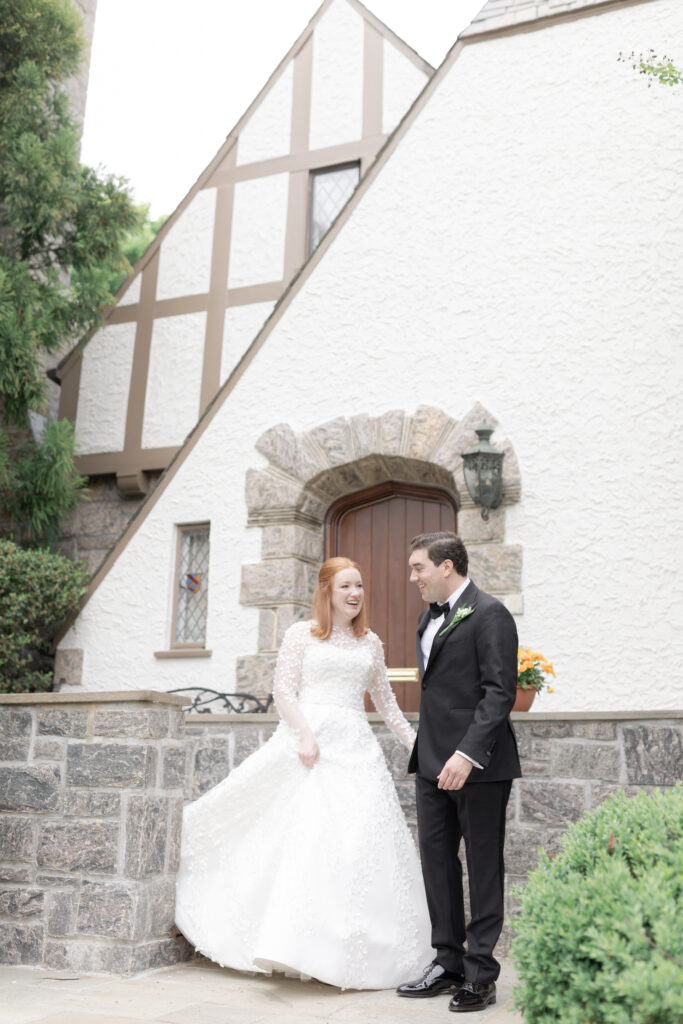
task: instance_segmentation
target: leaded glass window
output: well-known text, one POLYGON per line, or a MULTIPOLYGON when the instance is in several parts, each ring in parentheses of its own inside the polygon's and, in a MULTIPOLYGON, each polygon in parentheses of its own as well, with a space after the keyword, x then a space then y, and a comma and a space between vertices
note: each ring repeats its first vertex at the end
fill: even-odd
POLYGON ((177 645, 205 646, 208 599, 209 539, 209 525, 179 527, 179 544, 176 586, 176 608, 173 643, 177 645))
POLYGON ((309 225, 309 254, 315 249, 331 225, 354 191, 359 181, 360 171, 359 162, 351 163, 313 172, 311 178, 310 216, 309 225))

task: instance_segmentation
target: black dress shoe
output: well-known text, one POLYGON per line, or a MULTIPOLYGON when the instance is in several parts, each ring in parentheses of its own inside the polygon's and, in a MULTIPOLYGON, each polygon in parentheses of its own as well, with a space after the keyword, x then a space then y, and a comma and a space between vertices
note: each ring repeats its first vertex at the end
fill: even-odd
POLYGON ((422 998, 435 996, 441 993, 455 989, 463 983, 463 975, 453 973, 448 971, 435 961, 426 968, 422 977, 415 981, 399 985, 396 991, 398 995, 413 998, 422 998))
POLYGON ((496 1002, 496 989, 495 982, 481 983, 465 981, 462 985, 454 994, 449 1004, 449 1010, 455 1012, 469 1012, 482 1010, 496 1002))

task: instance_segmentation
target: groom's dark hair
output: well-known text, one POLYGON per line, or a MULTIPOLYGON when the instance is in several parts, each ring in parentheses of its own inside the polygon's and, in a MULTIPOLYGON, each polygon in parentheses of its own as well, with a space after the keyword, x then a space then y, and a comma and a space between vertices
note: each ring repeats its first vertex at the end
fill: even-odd
POLYGON ((429 559, 437 566, 447 559, 452 561, 455 572, 462 577, 466 577, 468 569, 468 557, 464 542, 453 532, 432 532, 419 535, 413 538, 410 543, 410 552, 423 548, 427 550, 429 559))

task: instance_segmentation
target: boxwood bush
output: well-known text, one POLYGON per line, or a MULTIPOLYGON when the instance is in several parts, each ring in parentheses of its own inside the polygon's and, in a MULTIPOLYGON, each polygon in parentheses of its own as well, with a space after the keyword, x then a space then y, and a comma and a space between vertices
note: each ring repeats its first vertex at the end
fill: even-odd
POLYGON ((84 590, 87 573, 83 567, 62 556, 43 550, 22 549, 9 540, 0 539, 0 692, 6 693, 50 690, 52 683, 52 639, 59 626, 75 607, 84 590))
POLYGON ((515 1004, 528 1024, 638 1024, 680 1024, 683 1017, 683 789, 679 782, 673 790, 642 792, 630 799, 620 792, 575 824, 564 837, 561 852, 552 860, 544 853, 524 888, 514 890, 522 908, 513 923, 514 933, 511 950, 520 981, 515 990, 515 1004))

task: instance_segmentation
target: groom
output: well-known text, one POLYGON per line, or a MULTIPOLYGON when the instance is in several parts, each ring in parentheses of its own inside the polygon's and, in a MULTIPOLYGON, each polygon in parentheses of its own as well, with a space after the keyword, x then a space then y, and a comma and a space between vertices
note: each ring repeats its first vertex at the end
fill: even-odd
POLYGON ((498 600, 478 589, 468 576, 468 558, 463 542, 452 532, 420 534, 410 544, 410 581, 416 583, 428 607, 420 617, 417 635, 417 658, 422 680, 419 731, 407 770, 416 773, 417 816, 421 858, 436 957, 420 979, 400 985, 397 991, 400 996, 422 998, 454 989, 448 1008, 455 1012, 478 1011, 495 1002, 499 965, 492 954, 503 925, 504 845, 506 810, 512 779, 521 775, 516 743, 509 716, 515 698, 517 679, 517 631, 511 614, 498 600), (459 845, 464 837, 470 894, 470 921, 466 928, 459 845))

